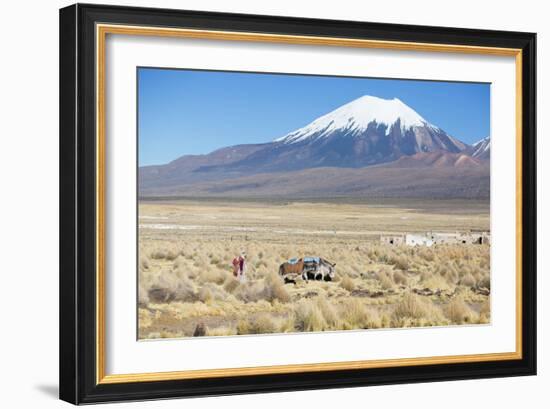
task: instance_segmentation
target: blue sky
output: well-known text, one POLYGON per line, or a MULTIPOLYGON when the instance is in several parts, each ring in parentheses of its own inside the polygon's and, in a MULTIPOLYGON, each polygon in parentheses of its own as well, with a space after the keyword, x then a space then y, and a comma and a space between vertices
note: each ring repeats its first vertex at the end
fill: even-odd
POLYGON ((139 165, 163 164, 186 154, 205 154, 223 146, 271 141, 307 124, 318 117, 354 99, 366 94, 384 98, 398 98, 415 110, 428 121, 464 142, 472 143, 490 134, 490 84, 359 78, 273 74, 252 74, 248 73, 138 68, 138 97, 139 165))

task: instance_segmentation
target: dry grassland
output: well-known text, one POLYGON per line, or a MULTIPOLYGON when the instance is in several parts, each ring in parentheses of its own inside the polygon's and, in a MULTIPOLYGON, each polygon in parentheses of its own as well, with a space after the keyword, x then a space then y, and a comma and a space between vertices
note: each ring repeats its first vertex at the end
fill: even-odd
POLYGON ((405 232, 489 230, 489 213, 487 204, 475 202, 412 202, 398 208, 394 203, 344 203, 198 201, 182 200, 171 202, 141 202, 139 208, 139 338, 175 338, 204 335, 208 336, 359 329, 490 323, 490 247, 486 245, 438 245, 431 248, 381 245, 378 241, 379 234, 405 232), (277 272, 280 264, 291 257, 320 256, 336 264, 336 279, 331 282, 297 280, 296 284, 284 284, 277 272), (231 274, 231 260, 242 251, 247 253, 247 281, 240 284, 231 274))

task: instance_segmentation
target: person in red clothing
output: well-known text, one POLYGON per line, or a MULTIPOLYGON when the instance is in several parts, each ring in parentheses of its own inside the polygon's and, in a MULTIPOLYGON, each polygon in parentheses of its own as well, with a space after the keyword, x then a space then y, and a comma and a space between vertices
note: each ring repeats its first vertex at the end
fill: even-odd
POLYGON ((233 274, 235 278, 238 278, 240 269, 240 266, 239 257, 235 257, 232 261, 233 270, 233 274))
POLYGON ((232 263, 233 265, 233 275, 240 281, 245 281, 246 263, 246 254, 243 250, 239 256, 234 258, 232 263))

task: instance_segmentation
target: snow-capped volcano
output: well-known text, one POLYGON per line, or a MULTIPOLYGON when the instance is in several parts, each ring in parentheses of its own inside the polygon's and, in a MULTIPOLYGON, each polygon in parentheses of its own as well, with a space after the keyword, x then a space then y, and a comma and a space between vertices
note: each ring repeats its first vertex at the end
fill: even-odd
MULTIPOLYGON (((250 173, 281 172, 320 167, 357 168, 394 161, 403 156, 410 156, 420 153, 440 152, 459 153, 472 148, 454 138, 438 127, 430 123, 414 110, 398 99, 386 99, 365 95, 346 104, 314 120, 307 125, 270 142, 259 146, 245 155, 237 155, 241 159, 230 163, 220 164, 214 161, 201 167, 194 172, 203 174, 219 171, 235 174, 241 172, 250 173)), ((242 147, 233 147, 241 153, 242 147)))
POLYGON ((371 96, 362 96, 314 120, 305 126, 267 143, 227 146, 205 155, 186 155, 166 165, 140 168, 140 191, 144 194, 159 194, 186 193, 198 188, 202 194, 225 195, 254 195, 275 196, 292 191, 296 196, 343 194, 352 196, 372 194, 384 196, 393 191, 402 196, 423 195, 430 197, 486 197, 488 190, 488 162, 484 156, 490 149, 481 143, 474 147, 457 140, 435 125, 429 122, 413 109, 398 99, 383 99, 371 96), (477 188, 471 190, 472 182, 477 188))
POLYGON ((408 156, 423 152, 442 152, 459 153, 470 147, 457 140, 438 127, 430 123, 414 110, 396 98, 389 100, 367 95, 350 102, 314 120, 307 125, 276 139, 264 148, 247 157, 245 160, 230 167, 248 167, 254 171, 283 171, 317 167, 363 167, 396 160, 403 156, 408 156))
POLYGON ((385 134, 388 135, 391 131, 392 127, 399 126, 402 132, 414 127, 428 127, 435 131, 440 130, 427 121, 415 111, 397 98, 389 100, 367 95, 365 95, 344 105, 329 113, 318 118, 309 124, 282 137, 275 140, 275 142, 294 143, 312 139, 323 138, 337 131, 344 131, 352 135, 358 135, 364 132, 372 125, 385 128, 385 134))
MULTIPOLYGON (((342 106, 320 117, 303 127, 274 140, 275 152, 282 153, 289 166, 293 168, 325 166, 352 167, 362 167, 396 160, 402 156, 408 156, 423 152, 441 152, 459 153, 470 147, 454 138, 438 127, 430 123, 414 110, 397 98, 386 99, 365 95, 342 106)), ((264 155, 261 159, 265 165, 266 161, 273 161, 273 157, 268 158, 264 155)), ((256 154, 261 157, 262 152, 256 154)), ((281 169, 281 164, 276 165, 281 169)))
POLYGON ((472 145, 471 154, 471 156, 480 159, 486 159, 490 158, 490 136, 488 136, 472 145))

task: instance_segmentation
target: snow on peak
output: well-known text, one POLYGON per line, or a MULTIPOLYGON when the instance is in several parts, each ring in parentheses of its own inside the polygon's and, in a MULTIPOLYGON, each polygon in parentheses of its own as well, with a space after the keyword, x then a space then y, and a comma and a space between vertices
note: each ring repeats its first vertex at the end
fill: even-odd
POLYGON ((472 145, 474 149, 473 155, 471 156, 476 157, 486 152, 490 149, 490 136, 487 137, 482 139, 472 145))
POLYGON ((275 140, 276 142, 293 143, 302 141, 311 137, 320 138, 328 135, 337 130, 344 131, 351 134, 358 134, 367 129, 368 125, 374 122, 378 125, 386 125, 386 136, 390 131, 392 126, 399 120, 402 131, 417 126, 428 126, 435 130, 439 129, 430 124, 416 112, 397 98, 386 99, 365 95, 342 106, 329 113, 318 118, 309 124, 282 137, 275 140))
POLYGON ((490 136, 488 136, 474 143, 472 146, 477 147, 475 146, 480 146, 480 145, 489 143, 490 141, 490 136))

